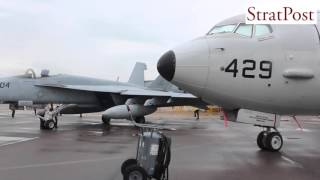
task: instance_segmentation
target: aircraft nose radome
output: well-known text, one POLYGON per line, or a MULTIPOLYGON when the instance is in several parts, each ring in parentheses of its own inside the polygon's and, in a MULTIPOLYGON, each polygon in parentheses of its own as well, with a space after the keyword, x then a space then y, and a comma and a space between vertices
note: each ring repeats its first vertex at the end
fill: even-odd
POLYGON ((176 64, 176 60, 174 52, 171 50, 162 55, 159 60, 157 66, 158 71, 162 77, 169 81, 171 81, 173 79, 175 72, 176 64))

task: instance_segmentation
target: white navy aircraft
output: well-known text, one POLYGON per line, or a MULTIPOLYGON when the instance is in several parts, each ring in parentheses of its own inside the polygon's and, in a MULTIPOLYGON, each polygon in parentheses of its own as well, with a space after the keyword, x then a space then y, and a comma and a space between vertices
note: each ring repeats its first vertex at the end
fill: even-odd
POLYGON ((272 151, 279 151, 283 144, 282 136, 277 130, 280 115, 318 115, 320 110, 320 15, 318 13, 318 23, 314 25, 270 25, 266 24, 250 25, 245 23, 245 15, 236 16, 225 20, 217 24, 205 35, 173 49, 165 53, 159 60, 157 68, 160 74, 166 79, 181 88, 197 96, 204 101, 210 104, 216 104, 221 106, 229 120, 251 123, 266 128, 258 135, 257 143, 260 148, 272 151))
POLYGON ((37 77, 32 69, 28 70, 25 75, 4 78, 0 78, 0 101, 5 104, 10 104, 14 106, 31 106, 35 104, 64 104, 54 108, 47 108, 43 111, 38 112, 41 129, 52 129, 57 126, 57 118, 58 114, 76 114, 98 112, 104 111, 102 114, 102 122, 108 124, 111 119, 129 119, 141 123, 145 122, 145 116, 154 113, 158 107, 180 106, 189 105, 205 108, 207 104, 194 96, 183 92, 171 84, 160 76, 145 87, 144 72, 147 66, 143 63, 137 63, 134 68, 128 83, 77 76, 61 74, 50 76, 48 70, 42 70, 41 77, 37 77))

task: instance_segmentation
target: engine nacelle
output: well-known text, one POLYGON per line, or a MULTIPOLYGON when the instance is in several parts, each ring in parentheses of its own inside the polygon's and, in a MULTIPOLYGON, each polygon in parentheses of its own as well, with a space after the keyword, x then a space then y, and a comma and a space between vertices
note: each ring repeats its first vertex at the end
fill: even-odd
MULTIPOLYGON (((131 119, 129 111, 128 113, 127 105, 120 105, 110 108, 103 113, 102 116, 103 118, 108 119, 131 119)), ((129 107, 131 111, 133 117, 143 117, 143 116, 151 114, 157 110, 157 108, 153 106, 149 106, 147 107, 143 105, 135 104, 133 105, 129 105, 129 107)))

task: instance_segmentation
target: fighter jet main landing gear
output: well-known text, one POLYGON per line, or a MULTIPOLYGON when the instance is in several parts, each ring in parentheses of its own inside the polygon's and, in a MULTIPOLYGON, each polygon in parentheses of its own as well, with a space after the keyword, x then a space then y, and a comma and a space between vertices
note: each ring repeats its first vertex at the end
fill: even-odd
POLYGON ((273 152, 277 152, 278 151, 282 148, 283 144, 283 139, 281 134, 275 129, 274 130, 276 131, 272 131, 270 127, 267 127, 266 130, 263 131, 259 133, 259 134, 257 137, 257 144, 260 149, 269 151, 273 152))
POLYGON ((146 122, 145 117, 143 116, 141 117, 135 117, 134 120, 135 122, 141 124, 145 124, 146 122))
POLYGON ((102 116, 102 120, 103 124, 108 125, 110 125, 110 120, 112 119, 108 118, 107 118, 103 116, 102 116))

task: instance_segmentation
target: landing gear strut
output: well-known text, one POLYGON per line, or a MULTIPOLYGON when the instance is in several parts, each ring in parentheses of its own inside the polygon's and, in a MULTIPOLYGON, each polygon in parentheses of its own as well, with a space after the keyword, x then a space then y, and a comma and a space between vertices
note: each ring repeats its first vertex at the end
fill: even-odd
POLYGON ((102 120, 103 124, 108 125, 110 125, 110 121, 111 119, 110 118, 106 118, 102 116, 102 120))
POLYGON ((257 137, 257 144, 260 149, 269 151, 273 152, 277 152, 278 151, 282 148, 283 144, 283 139, 281 134, 275 129, 274 130, 276 131, 271 131, 271 128, 269 127, 267 127, 267 130, 265 130, 259 133, 259 134, 257 137))

